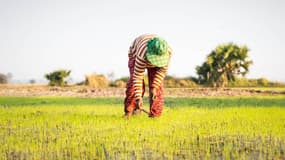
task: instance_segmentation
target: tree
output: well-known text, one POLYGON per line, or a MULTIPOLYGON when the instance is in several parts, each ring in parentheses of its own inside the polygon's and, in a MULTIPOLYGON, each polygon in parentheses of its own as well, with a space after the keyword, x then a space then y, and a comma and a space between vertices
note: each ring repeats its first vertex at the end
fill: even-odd
POLYGON ((238 75, 240 75, 244 76, 248 73, 249 69, 249 67, 252 63, 252 61, 248 60, 247 61, 248 56, 248 52, 249 50, 247 46, 242 46, 240 47, 235 44, 231 43, 227 43, 227 44, 220 45, 208 55, 206 61, 200 66, 196 66, 196 71, 198 75, 198 79, 200 83, 204 84, 208 84, 214 87, 223 87, 228 84, 229 81, 235 81, 238 75))
POLYGON ((0 84, 7 84, 8 83, 8 79, 7 75, 0 73, 0 84))
POLYGON ((54 86, 63 86, 67 84, 68 83, 64 80, 70 75, 71 71, 69 70, 57 70, 48 74, 45 74, 45 77, 48 81, 49 79, 49 85, 54 86))
POLYGON ((30 79, 29 82, 31 84, 35 84, 36 82, 36 80, 34 79, 30 79))

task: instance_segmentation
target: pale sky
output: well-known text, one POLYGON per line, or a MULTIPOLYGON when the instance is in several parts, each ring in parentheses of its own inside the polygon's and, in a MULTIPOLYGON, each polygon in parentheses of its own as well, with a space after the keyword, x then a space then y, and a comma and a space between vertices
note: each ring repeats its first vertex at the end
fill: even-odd
POLYGON ((206 56, 219 44, 227 42, 233 42, 239 45, 247 45, 250 49, 249 56, 254 62, 247 77, 252 78, 264 77, 276 81, 285 81, 285 0, 279 0, 148 0, 141 1, 133 0, 16 0, 0 0, 0 73, 12 72, 14 80, 44 79, 42 75, 57 69, 72 69, 71 77, 76 80, 84 80, 84 75, 96 72, 106 74, 114 71, 116 77, 128 76, 127 57, 129 46, 136 37, 142 34, 149 33, 157 34, 165 39, 174 50, 168 74, 180 77, 196 76, 195 67, 205 61, 206 56))

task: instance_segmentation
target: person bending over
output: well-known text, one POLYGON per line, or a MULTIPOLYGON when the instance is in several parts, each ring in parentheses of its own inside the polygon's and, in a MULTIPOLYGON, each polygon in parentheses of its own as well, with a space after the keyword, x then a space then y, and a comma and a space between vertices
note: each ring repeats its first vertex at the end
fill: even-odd
POLYGON ((141 35, 135 39, 130 47, 128 55, 129 60, 128 63, 130 77, 127 83, 126 92, 126 96, 124 101, 124 105, 125 117, 129 117, 135 113, 135 110, 141 111, 143 102, 142 98, 143 98, 145 90, 144 77, 144 73, 146 69, 148 72, 147 76, 148 76, 149 91, 150 95, 149 98, 150 104, 150 108, 149 117, 157 117, 161 115, 163 108, 163 81, 165 76, 168 69, 169 62, 172 54, 172 50, 164 39, 159 37, 155 35, 141 35))

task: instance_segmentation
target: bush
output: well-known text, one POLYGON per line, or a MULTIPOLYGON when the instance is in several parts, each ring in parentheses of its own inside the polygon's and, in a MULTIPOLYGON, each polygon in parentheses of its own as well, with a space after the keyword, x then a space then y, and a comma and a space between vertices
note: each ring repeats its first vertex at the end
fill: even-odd
POLYGON ((285 85, 284 83, 278 82, 272 82, 265 78, 253 79, 241 78, 239 78, 234 81, 232 81, 229 83, 229 87, 284 87, 285 85))
POLYGON ((7 84, 8 82, 8 76, 4 74, 1 74, 0 72, 0 84, 7 84))
POLYGON ((71 71, 69 70, 57 70, 48 74, 45 74, 45 77, 48 81, 49 79, 49 85, 52 86, 63 86, 67 84, 67 81, 64 80, 70 75, 71 71))
POLYGON ((99 75, 95 74, 90 74, 92 75, 86 75, 85 80, 85 84, 92 87, 98 88, 102 88, 107 87, 109 86, 109 82, 107 78, 104 75, 100 74, 99 75))
POLYGON ((259 78, 261 79, 257 79, 257 81, 258 85, 263 86, 268 86, 269 82, 266 78, 259 78))
MULTIPOLYGON (((185 78, 178 78, 170 76, 166 76, 163 82, 164 83, 164 87, 169 88, 189 88, 198 87, 199 85, 194 81, 193 77, 185 78)), ((130 77, 124 77, 119 79, 118 79, 111 83, 110 86, 113 87, 125 87, 127 82, 129 78, 130 77)), ((144 78, 144 82, 146 87, 148 86, 148 78, 145 74, 144 78)))
POLYGON ((30 79, 29 82, 31 84, 35 84, 36 82, 36 80, 34 79, 30 79))
POLYGON ((109 85, 112 87, 115 87, 122 88, 126 87, 126 82, 122 80, 117 80, 113 82, 109 85))
POLYGON ((166 76, 164 80, 164 86, 167 88, 189 88, 198 87, 197 83, 191 78, 178 78, 170 76, 166 76))
POLYGON ((124 82, 127 83, 129 79, 129 76, 124 76, 126 77, 120 77, 122 78, 115 80, 118 81, 119 81, 119 80, 124 82))

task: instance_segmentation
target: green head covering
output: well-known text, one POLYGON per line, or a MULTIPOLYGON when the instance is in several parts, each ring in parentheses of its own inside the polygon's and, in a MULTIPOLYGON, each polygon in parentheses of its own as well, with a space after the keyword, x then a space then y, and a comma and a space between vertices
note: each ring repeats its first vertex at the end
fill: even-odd
POLYGON ((167 42, 161 38, 156 37, 147 41, 146 59, 153 65, 158 67, 162 67, 167 66, 169 61, 168 46, 167 42))

